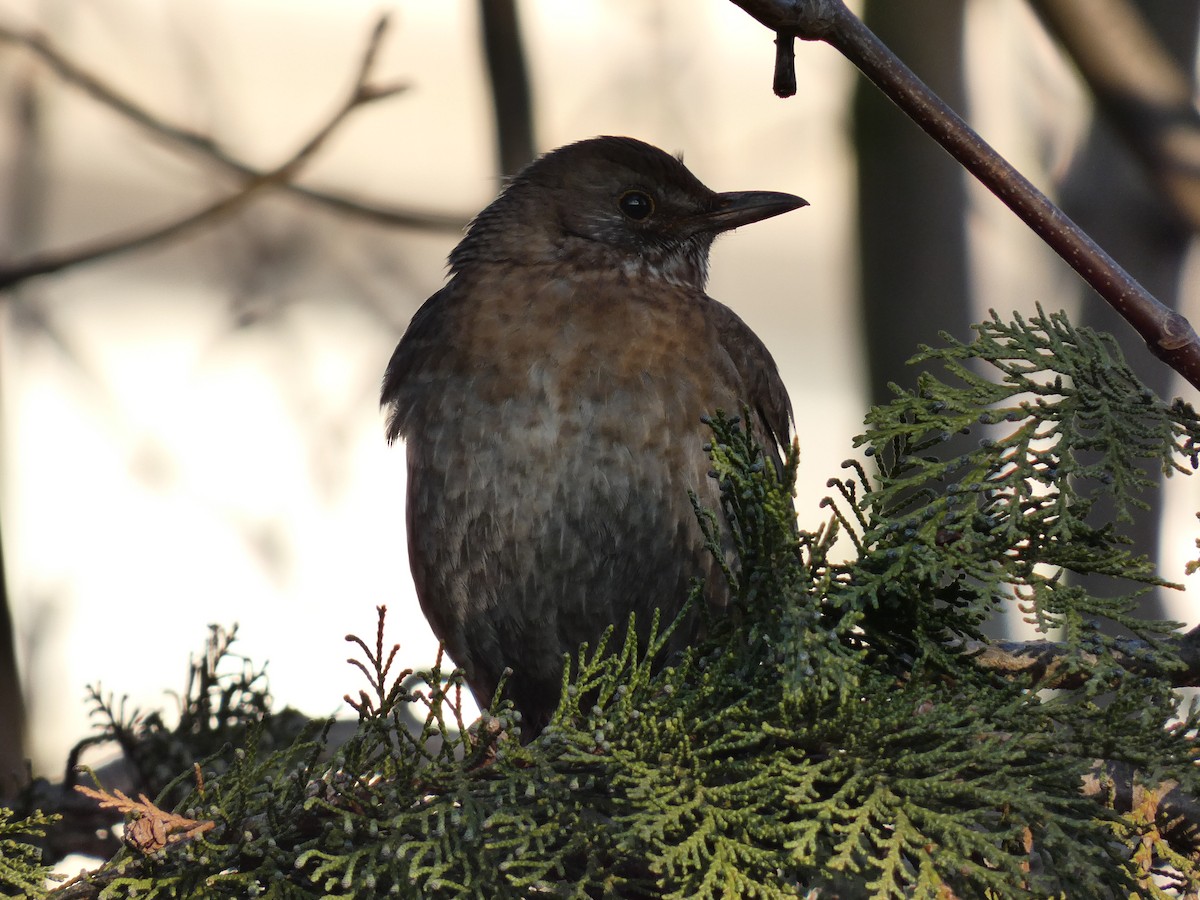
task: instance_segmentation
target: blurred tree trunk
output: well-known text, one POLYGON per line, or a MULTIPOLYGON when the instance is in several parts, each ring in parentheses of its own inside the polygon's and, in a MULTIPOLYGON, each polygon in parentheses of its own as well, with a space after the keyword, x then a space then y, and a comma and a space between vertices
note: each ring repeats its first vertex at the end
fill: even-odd
MULTIPOLYGON (((858 206, 861 301, 872 403, 890 399, 887 382, 912 382, 904 364, 922 342, 934 342, 940 329, 964 338, 969 336, 969 288, 965 225, 966 193, 963 170, 871 84, 860 78, 854 104, 854 137, 858 155, 858 206)), ((952 107, 965 116, 965 87, 962 62, 963 4, 958 0, 866 0, 863 13, 867 25, 952 107)))
POLYGON ((16 660, 16 643, 9 606, 6 575, 4 567, 2 541, 0 541, 0 804, 11 801, 26 780, 25 713, 23 697, 16 660))
MULTIPOLYGON (((47 184, 45 166, 44 124, 37 78, 30 72, 26 72, 14 82, 5 118, 12 123, 15 140, 10 191, 9 219, 3 230, 8 233, 9 251, 19 254, 36 246, 40 239, 45 217, 47 184)), ((8 574, 5 568, 3 543, 0 539, 0 804, 12 800, 26 783, 28 750, 26 746, 27 714, 24 691, 19 677, 8 574)), ((5 298, 10 307, 24 303, 24 295, 17 290, 5 298)), ((0 426, 7 424, 0 416, 0 426)))
MULTIPOLYGON (((1192 238, 1190 230, 1172 211, 1155 189, 1145 169, 1131 153, 1102 114, 1095 115, 1084 146, 1073 161, 1060 190, 1063 210, 1095 238, 1109 253, 1163 303, 1177 308, 1185 258, 1192 238)), ((1200 18, 1200 0, 1134 0, 1166 50, 1189 76, 1193 72, 1200 18)), ((1085 288, 1082 323, 1114 334, 1139 377, 1160 396, 1167 396, 1172 388, 1172 371, 1148 353, 1141 340, 1112 309, 1090 290, 1085 288)), ((1159 557, 1161 493, 1161 488, 1148 498, 1152 512, 1140 517, 1134 533, 1135 549, 1154 558, 1159 557)), ((1166 617, 1165 598, 1158 592, 1148 597, 1145 615, 1166 617)), ((1156 470, 1148 466, 1147 475, 1162 482, 1156 470)), ((1101 592, 1105 587, 1089 583, 1089 587, 1101 592)), ((1098 509, 1099 516, 1111 515, 1111 511, 1098 509)))
POLYGON ((533 159, 536 146, 534 132, 531 93, 521 34, 516 0, 479 0, 481 34, 493 105, 498 165, 502 175, 512 176, 533 159))

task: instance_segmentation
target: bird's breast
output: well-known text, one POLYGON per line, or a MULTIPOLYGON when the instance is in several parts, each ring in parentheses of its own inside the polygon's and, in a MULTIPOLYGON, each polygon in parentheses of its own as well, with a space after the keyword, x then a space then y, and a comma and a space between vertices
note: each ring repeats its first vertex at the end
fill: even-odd
POLYGON ((623 504, 642 491, 674 490, 686 499, 686 489, 706 472, 701 416, 718 406, 734 409, 740 392, 706 313, 707 298, 695 291, 669 284, 628 278, 618 271, 583 274, 549 266, 535 273, 516 267, 494 271, 481 281, 457 284, 444 300, 441 353, 425 357, 401 390, 408 393, 403 434, 422 467, 471 474, 466 483, 483 492, 527 490, 540 498, 577 486, 570 496, 623 504))

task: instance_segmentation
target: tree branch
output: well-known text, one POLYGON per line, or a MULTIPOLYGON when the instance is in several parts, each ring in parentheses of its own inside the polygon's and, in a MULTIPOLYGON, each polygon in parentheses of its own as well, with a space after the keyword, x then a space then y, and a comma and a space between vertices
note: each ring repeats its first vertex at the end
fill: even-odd
MULTIPOLYGON (((1200 852, 1200 802, 1185 792, 1175 780, 1146 784, 1137 768, 1129 762, 1097 759, 1080 787, 1083 796, 1109 803, 1121 815, 1134 815, 1153 827, 1176 851, 1193 857, 1200 852)), ((1066 668, 1067 656, 1063 645, 1048 641, 1013 642, 1009 641, 980 642, 971 640, 963 646, 979 666, 1005 676, 1028 676, 1040 689, 1075 688, 1082 685, 1089 673, 1066 668)), ((1187 633, 1174 637, 1171 643, 1183 665, 1182 669, 1164 671, 1147 663, 1147 642, 1128 638, 1113 655, 1115 661, 1133 675, 1168 679, 1174 687, 1200 687, 1200 626, 1187 633)), ((1098 661, 1097 656, 1074 660, 1088 666, 1098 661)))
MULTIPOLYGON (((968 641, 963 648, 979 666, 1005 676, 1028 676, 1042 689, 1067 689, 1080 687, 1087 679, 1089 673, 1067 670, 1068 654, 1064 645, 1045 640, 1025 641, 968 641)), ((1167 679, 1174 687, 1200 687, 1200 626, 1184 634, 1173 636, 1169 643, 1182 664, 1182 668, 1165 671, 1148 663, 1150 646, 1145 641, 1131 638, 1122 641, 1112 658, 1131 674, 1167 679)), ((1081 659, 1086 665, 1098 662, 1100 658, 1086 655, 1081 659)), ((1071 659, 1081 661, 1076 653, 1071 659)))
POLYGON ((459 231, 468 217, 379 206, 293 184, 291 180, 353 111, 367 104, 393 96, 404 89, 402 85, 374 86, 366 83, 388 24, 385 16, 380 18, 373 31, 350 94, 333 116, 286 162, 270 170, 257 170, 227 153, 208 135, 162 120, 71 61, 41 35, 23 34, 0 24, 0 42, 14 43, 29 49, 65 81, 83 90, 99 102, 166 142, 215 164, 244 180, 242 186, 234 193, 165 225, 104 239, 73 249, 35 254, 19 262, 0 266, 0 290, 28 278, 155 244, 235 211, 265 187, 281 188, 331 208, 388 225, 450 231, 459 231))
POLYGON ((1200 114, 1194 106, 1191 78, 1175 62, 1135 6, 1126 0, 1030 0, 1031 6, 1069 55, 1116 131, 1143 163, 1146 171, 1174 212, 1193 232, 1200 233, 1200 114))
POLYGON ((310 160, 345 119, 360 106, 392 96, 404 88, 400 86, 374 86, 367 83, 381 41, 386 31, 387 17, 381 17, 374 28, 351 91, 339 109, 301 148, 282 164, 249 180, 236 192, 169 223, 135 233, 102 239, 90 245, 69 250, 35 254, 24 262, 0 268, 0 288, 4 288, 30 277, 57 271, 70 266, 145 247, 176 236, 205 223, 213 221, 238 209, 264 187, 287 182, 310 160))
POLYGON ((731 0, 778 35, 794 35, 805 40, 824 40, 849 59, 917 124, 1000 199, 1089 283, 1144 338, 1150 351, 1200 390, 1200 339, 1186 318, 1159 302, 1046 197, 1005 160, 916 77, 840 0, 731 0))
POLYGON ((1153 786, 1146 784, 1135 766, 1129 763, 1097 759, 1088 775, 1084 777, 1081 792, 1083 796, 1105 802, 1106 798, 1115 811, 1124 815, 1131 815, 1147 824, 1153 823, 1154 829, 1179 853, 1194 858, 1200 850, 1200 803, 1184 791, 1176 781, 1168 780, 1153 786))
MULTIPOLYGON (((86 92, 97 101, 167 143, 219 166, 231 173, 247 179, 261 177, 263 172, 235 158, 222 148, 208 135, 164 120, 105 83, 102 79, 79 66, 54 47, 44 36, 22 33, 0 25, 0 41, 14 43, 26 48, 40 59, 64 81, 86 92)), ((386 225, 434 230, 459 231, 470 216, 379 205, 337 194, 328 193, 290 183, 279 187, 315 202, 386 225)))

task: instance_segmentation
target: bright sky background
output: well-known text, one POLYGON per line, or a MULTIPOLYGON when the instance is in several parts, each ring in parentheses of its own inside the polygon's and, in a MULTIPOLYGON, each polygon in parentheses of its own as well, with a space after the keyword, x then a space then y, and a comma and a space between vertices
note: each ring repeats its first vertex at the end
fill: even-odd
MULTIPOLYGON (((239 651, 268 665, 276 700, 320 716, 336 710, 360 679, 346 664, 345 633, 374 634, 374 606, 384 604, 405 666, 429 663, 434 645, 413 597, 403 538, 403 450, 386 446, 376 390, 391 350, 418 304, 439 286, 453 237, 380 229, 276 199, 206 237, 30 282, 0 313, 3 462, 0 502, 16 623, 31 703, 35 773, 56 776, 69 746, 88 732, 83 686, 96 682, 151 709, 183 686, 188 653, 201 649, 208 623, 241 623, 239 651), (259 323, 231 330, 231 309, 259 323)), ((723 0, 541 0, 522 5, 543 149, 599 133, 630 134, 685 154, 692 171, 716 190, 767 189, 800 193, 812 207, 746 229, 717 243, 709 292, 742 314, 773 351, 794 399, 803 451, 798 507, 802 523, 816 524, 827 478, 838 473, 863 414, 850 238, 851 160, 843 133, 853 72, 824 45, 798 45, 800 96, 785 102, 771 95, 772 35, 723 0)), ((473 214, 495 195, 491 133, 472 2, 412 0, 384 5, 343 0, 105 0, 88 3, 0 0, 0 22, 39 26, 83 64, 168 119, 206 130, 241 157, 266 167, 286 157, 323 121, 346 89, 377 10, 395 12, 377 74, 412 85, 405 95, 359 112, 302 178, 306 183, 395 203, 473 214)), ((45 76, 42 91, 48 216, 41 245, 56 247, 178 214, 230 189, 205 168, 164 149, 87 98, 45 76)), ((1024 47, 1029 23, 1018 0, 975 0, 972 49, 985 82, 1008 86, 981 110, 983 130, 1036 180, 1068 157, 1071 131, 1082 122, 1079 96, 1065 70, 1024 47), (1032 84, 1066 127, 1057 156, 1022 131, 1032 84)), ((1069 280, 1005 210, 979 197, 974 226, 992 250, 975 261, 990 304, 1006 309, 1062 294, 1069 280)), ((0 74, 10 80, 31 68, 5 50, 0 74)), ((1183 528, 1173 578, 1190 552, 1194 532, 1183 528)), ((11 171, 14 142, 0 136, 0 171, 11 171)), ((1200 508, 1193 491, 1179 491, 1181 507, 1200 508)))

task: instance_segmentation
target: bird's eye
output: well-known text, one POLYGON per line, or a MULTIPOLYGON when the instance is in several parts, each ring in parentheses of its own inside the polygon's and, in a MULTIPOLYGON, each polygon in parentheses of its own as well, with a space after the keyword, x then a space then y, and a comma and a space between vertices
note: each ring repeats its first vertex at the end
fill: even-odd
POLYGON ((638 190, 630 190, 621 195, 618 202, 619 207, 625 216, 636 221, 644 220, 654 211, 653 199, 646 193, 638 190))

